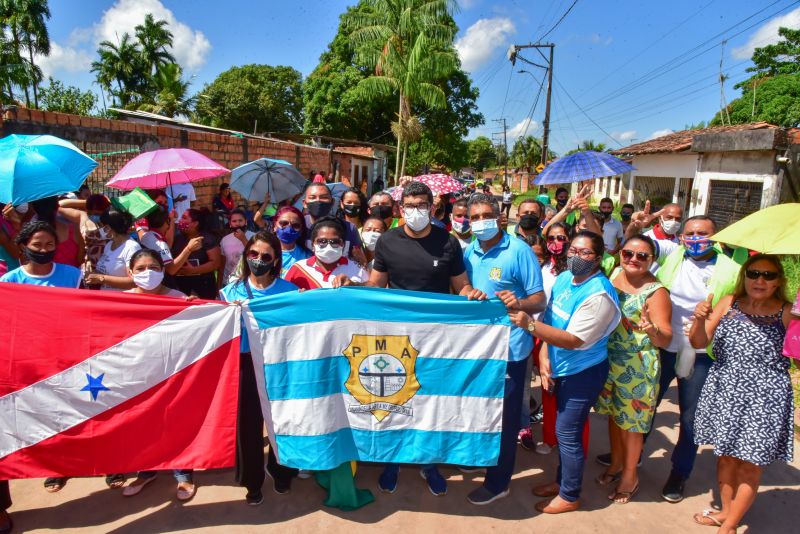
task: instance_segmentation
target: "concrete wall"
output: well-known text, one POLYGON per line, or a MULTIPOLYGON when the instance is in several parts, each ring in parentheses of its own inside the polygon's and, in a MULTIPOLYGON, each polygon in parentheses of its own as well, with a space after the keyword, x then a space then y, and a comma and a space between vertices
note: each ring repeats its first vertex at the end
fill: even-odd
POLYGON ((711 180, 741 182, 762 183, 762 191, 760 208, 768 207, 779 202, 781 197, 781 181, 778 175, 778 168, 775 151, 742 151, 740 152, 723 152, 705 153, 701 155, 700 165, 696 174, 692 194, 691 215, 706 214, 708 207, 708 195, 711 180))

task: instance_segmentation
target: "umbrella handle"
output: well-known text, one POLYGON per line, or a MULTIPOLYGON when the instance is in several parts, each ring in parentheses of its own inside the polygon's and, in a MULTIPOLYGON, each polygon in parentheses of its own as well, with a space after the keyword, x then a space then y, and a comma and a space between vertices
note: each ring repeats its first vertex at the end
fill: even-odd
POLYGON ((167 182, 168 192, 167 196, 168 208, 168 213, 172 212, 174 208, 174 203, 172 195, 174 194, 172 189, 171 178, 171 173, 168 172, 167 177, 167 182))

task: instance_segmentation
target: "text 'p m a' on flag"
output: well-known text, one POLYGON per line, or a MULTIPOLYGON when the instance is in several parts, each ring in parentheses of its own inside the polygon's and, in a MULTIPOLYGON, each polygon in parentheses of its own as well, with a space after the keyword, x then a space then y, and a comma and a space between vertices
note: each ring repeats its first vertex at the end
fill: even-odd
POLYGON ((0 283, 0 301, 8 303, 0 340, 0 479, 52 476, 81 476, 173 468, 225 468, 234 464, 239 354, 240 307, 223 304, 189 303, 182 299, 115 292, 78 290, 0 283))
POLYGON ((443 463, 476 466, 496 465, 499 450, 510 324, 505 306, 497 300, 478 302, 455 296, 382 289, 348 288, 283 294, 249 302, 243 309, 268 430, 281 465, 316 470, 332 469, 349 460, 403 463, 443 463))

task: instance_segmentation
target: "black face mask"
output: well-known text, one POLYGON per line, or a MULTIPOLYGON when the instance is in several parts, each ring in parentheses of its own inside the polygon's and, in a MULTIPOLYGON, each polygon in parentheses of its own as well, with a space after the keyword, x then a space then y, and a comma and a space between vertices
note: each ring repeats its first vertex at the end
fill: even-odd
POLYGON ((614 211, 600 211, 601 215, 606 219, 609 219, 611 216, 613 212, 614 211))
POLYGON ((27 247, 25 247, 24 251, 26 256, 32 263, 39 264, 47 264, 52 262, 56 253, 55 250, 47 252, 43 252, 35 251, 27 247))
POLYGON ((361 210, 361 206, 357 205, 344 205, 343 210, 346 215, 351 217, 355 217, 360 215, 361 210))
POLYGON ((268 273, 272 269, 273 265, 269 263, 263 261, 259 259, 252 259, 248 258, 247 261, 249 267, 252 273, 256 276, 262 276, 268 273))
POLYGON ((539 223, 539 217, 534 214, 528 214, 520 216, 519 225, 522 229, 527 230, 532 230, 538 227, 539 223))
POLYGON ((230 229, 234 232, 238 230, 244 230, 245 228, 245 226, 244 225, 240 226, 232 226, 234 225, 230 226, 230 229))
POLYGON ((329 214, 333 203, 332 201, 313 201, 311 202, 307 202, 307 209, 309 214, 316 219, 323 217, 329 214))
POLYGON ((391 206, 377 205, 370 208, 370 213, 382 219, 386 219, 392 216, 393 211, 391 206))
POLYGON ((631 219, 632 215, 631 213, 622 212, 621 214, 621 218, 623 221, 627 221, 631 219))
POLYGON ((557 206, 562 208, 567 204, 567 200, 558 200, 558 199, 556 200, 557 206))

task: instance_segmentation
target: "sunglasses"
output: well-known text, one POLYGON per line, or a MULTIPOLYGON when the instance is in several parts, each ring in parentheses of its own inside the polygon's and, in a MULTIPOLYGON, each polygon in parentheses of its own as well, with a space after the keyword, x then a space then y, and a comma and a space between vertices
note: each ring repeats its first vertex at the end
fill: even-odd
POLYGON ((343 240, 339 238, 327 239, 321 238, 315 240, 313 244, 324 247, 329 245, 333 247, 339 247, 343 245, 343 240))
POLYGON ((779 273, 775 271, 761 271, 749 269, 745 271, 745 274, 748 279, 755 280, 760 277, 767 281, 774 281, 779 277, 779 273))
POLYGON ((558 241, 560 242, 564 242, 568 241, 568 236, 561 234, 559 235, 551 235, 547 236, 547 241, 550 242, 558 241))
POLYGON ((274 257, 268 253, 264 253, 260 254, 256 251, 250 250, 247 255, 249 259, 261 259, 262 262, 269 263, 274 260, 274 257))
POLYGON ((294 229, 299 231, 302 227, 302 223, 290 223, 290 221, 286 220, 278 220, 278 225, 283 228, 290 226, 294 229))
POLYGON ((620 253, 624 260, 631 260, 635 256, 637 260, 642 261, 646 261, 653 255, 645 252, 635 252, 627 249, 623 249, 620 253))

